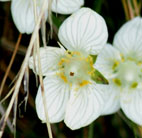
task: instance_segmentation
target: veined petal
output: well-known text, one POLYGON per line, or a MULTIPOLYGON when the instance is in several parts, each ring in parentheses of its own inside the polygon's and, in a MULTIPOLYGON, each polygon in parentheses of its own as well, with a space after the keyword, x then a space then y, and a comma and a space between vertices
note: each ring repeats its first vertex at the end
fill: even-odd
POLYGON ((104 100, 102 96, 103 94, 98 88, 96 85, 97 84, 88 84, 88 85, 83 87, 78 90, 75 90, 73 89, 70 94, 70 98, 66 108, 65 118, 64 120, 66 124, 69 128, 73 130, 78 129, 80 128, 88 125, 96 119, 100 115, 104 104, 104 100))
POLYGON ((84 51, 94 55, 94 54, 98 54, 106 42, 107 40, 108 34, 106 24, 103 18, 98 14, 94 11, 88 8, 82 8, 76 12, 66 19, 60 27, 59 30, 58 36, 60 40, 65 47, 70 50, 80 51, 84 51))
POLYGON ((121 107, 123 111, 129 119, 136 123, 136 124, 141 125, 142 125, 142 94, 141 90, 137 90, 131 91, 128 90, 121 93, 121 102, 120 100, 121 107))
POLYGON ((101 92, 102 90, 104 95, 106 96, 104 96, 106 99, 106 103, 105 101, 104 107, 102 113, 102 115, 106 115, 114 113, 118 111, 120 107, 120 89, 112 84, 106 85, 102 85, 101 83, 100 89, 101 87, 101 92))
POLYGON ((119 49, 124 55, 128 54, 132 54, 132 53, 136 56, 138 57, 136 58, 142 57, 142 38, 141 40, 142 36, 142 19, 141 17, 137 17, 133 19, 124 24, 115 35, 113 43, 115 47, 119 49))
MULTIPOLYGON (((27 0, 29 1, 25 0, 12 0, 11 10, 13 19, 16 26, 21 33, 25 33, 29 34, 33 32, 35 25, 34 9, 33 2, 32 0, 27 0)), ((36 4, 38 5, 37 8, 37 14, 39 14, 41 5, 42 5, 43 0, 41 0, 36 4)), ((45 13, 46 19, 47 17, 47 13, 45 13)))
MULTIPOLYGON (((58 70, 58 63, 60 59, 60 57, 64 54, 64 50, 60 48, 48 47, 43 47, 39 49, 40 58, 41 66, 42 75, 44 76, 47 75, 47 74, 58 70)), ((34 56, 30 57, 29 62, 29 66, 35 73, 39 74, 38 60, 38 56, 36 53, 35 58, 35 67, 34 65, 34 61, 33 57, 34 56)))
POLYGON ((52 11, 57 12, 55 13, 66 14, 70 14, 76 11, 84 4, 84 0, 53 0, 52 5, 52 11))
POLYGON ((107 44, 102 50, 98 56, 96 61, 94 65, 95 68, 99 70, 99 72, 100 72, 108 79, 113 77, 114 75, 114 71, 117 66, 118 63, 119 65, 119 62, 121 59, 119 51, 113 47, 109 44, 107 44))
MULTIPOLYGON (((52 76, 46 76, 43 82, 44 84, 45 95, 47 111, 48 113, 50 123, 60 122, 64 118, 65 110, 66 105, 69 98, 69 86, 64 83, 60 78, 55 75, 50 75, 52 76)), ((43 102, 42 98, 41 89, 39 86, 38 92, 36 98, 35 105, 36 103, 36 110, 39 118, 45 123, 46 121, 43 102)))

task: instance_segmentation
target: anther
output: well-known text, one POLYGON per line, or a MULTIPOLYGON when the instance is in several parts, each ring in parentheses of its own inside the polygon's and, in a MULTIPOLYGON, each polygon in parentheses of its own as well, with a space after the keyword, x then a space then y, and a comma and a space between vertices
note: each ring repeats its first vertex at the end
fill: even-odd
POLYGON ((74 72, 70 72, 70 76, 74 76, 74 72))

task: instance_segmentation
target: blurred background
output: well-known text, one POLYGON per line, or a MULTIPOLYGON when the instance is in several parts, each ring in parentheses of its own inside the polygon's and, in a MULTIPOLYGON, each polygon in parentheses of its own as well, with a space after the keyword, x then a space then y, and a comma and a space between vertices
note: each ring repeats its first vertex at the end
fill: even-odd
MULTIPOLYGON (((80 129, 75 131, 71 131, 63 122, 51 125, 53 134, 53 137, 58 138, 142 138, 142 129, 134 124, 126 118, 122 111, 120 111, 112 115, 106 116, 101 116, 89 126, 80 129)), ((35 104, 34 102, 37 91, 36 81, 35 76, 30 69, 29 86, 29 94, 28 101, 26 107, 26 112, 24 109, 25 104, 20 104, 24 99, 26 95, 22 84, 20 90, 18 97, 17 117, 16 124, 16 138, 48 138, 48 132, 46 126, 46 124, 42 124, 37 116, 35 108, 35 104)), ((10 2, 0 2, 0 83, 1 83, 7 68, 12 56, 19 34, 19 33, 14 24, 12 18, 10 8, 10 2)), ((106 22, 108 27, 109 37, 108 42, 112 43, 114 35, 123 23, 130 19, 125 10, 124 6, 127 2, 127 0, 89 0, 85 0, 85 4, 84 7, 89 7, 103 16, 106 22)), ((31 35, 23 34, 14 62, 11 68, 2 93, 1 99, 6 96, 15 80, 25 56, 26 51, 30 41, 31 35)), ((53 35, 52 39, 49 37, 50 29, 48 22, 46 23, 47 31, 47 35, 48 45, 58 46, 57 42, 58 38, 57 35, 58 29, 60 25, 67 16, 52 13, 53 25, 53 35)), ((12 124, 14 116, 14 108, 13 108, 9 118, 8 123, 4 132, 3 138, 13 138, 14 136, 13 131, 12 124)), ((1 118, 9 103, 11 96, 6 100, 4 101, 0 108, 0 118, 1 118)), ((138 4, 142 4, 142 0, 137 0, 138 4)), ((129 1, 132 3, 132 1, 128 0, 129 1)))

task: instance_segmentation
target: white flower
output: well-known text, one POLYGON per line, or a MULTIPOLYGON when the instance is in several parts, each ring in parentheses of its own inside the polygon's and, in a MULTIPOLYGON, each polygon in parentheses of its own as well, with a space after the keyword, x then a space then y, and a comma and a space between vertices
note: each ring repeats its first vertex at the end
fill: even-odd
MULTIPOLYGON (((93 60, 90 54, 98 54, 106 42, 108 37, 107 28, 104 19, 99 15, 95 12, 88 8, 82 8, 65 20, 59 29, 58 35, 61 43, 68 49, 67 51, 62 48, 56 48, 50 47, 40 48, 40 54, 42 73, 45 77, 44 82, 46 101, 49 117, 50 122, 53 123, 62 121, 64 119, 66 125, 72 129, 77 129, 84 126, 88 125, 98 117, 102 111, 103 106, 105 97, 100 90, 99 90, 101 86, 97 84, 93 81, 91 77, 94 72, 93 64, 93 60)), ((46 121, 44 111, 42 98, 41 93, 41 89, 39 86, 38 92, 36 98, 36 110, 39 118, 44 122, 46 121)), ((33 57, 31 57, 29 64, 30 68, 32 68, 35 73, 38 73, 37 56, 35 62, 35 68, 34 70, 33 57)))
POLYGON ((84 0, 53 0, 52 7, 52 11, 57 13, 64 14, 70 14, 76 11, 83 5, 84 5, 84 0))
POLYGON ((136 123, 140 125, 142 125, 142 18, 140 17, 136 17, 122 26, 119 31, 115 35, 113 43, 113 48, 111 45, 107 45, 102 51, 98 57, 95 66, 109 81, 110 85, 104 87, 104 91, 107 91, 108 95, 108 101, 102 114, 108 114, 112 113, 116 111, 121 107, 127 117, 136 123))
MULTIPOLYGON (((11 7, 11 9, 13 20, 16 26, 19 31, 19 32, 24 33, 25 33, 29 34, 33 32, 35 25, 35 23, 36 19, 35 21, 34 8, 34 1, 32 0, 12 0, 11 7)), ((38 0, 37 3, 37 14, 39 14, 41 9, 42 4, 44 0, 38 0)), ((47 13, 48 15, 47 11, 45 14, 45 18, 47 19, 47 13)))
MULTIPOLYGON (((35 25, 34 5, 34 1, 32 0, 12 0, 11 5, 11 10, 13 19, 16 26, 21 33, 25 33, 29 34, 33 32, 35 25)), ((66 14, 70 14, 74 12, 80 8, 84 3, 84 0, 53 0, 52 7, 52 11, 57 12, 55 13, 66 14)), ((42 4, 44 0, 36 0, 37 4, 37 14, 39 15, 41 8, 42 4)), ((48 9, 45 13, 45 19, 47 19, 48 13, 48 9)), ((1 1, 9 1, 7 0, 0 0, 1 1)), ((48 0, 47 0, 47 4, 48 4, 48 0)))

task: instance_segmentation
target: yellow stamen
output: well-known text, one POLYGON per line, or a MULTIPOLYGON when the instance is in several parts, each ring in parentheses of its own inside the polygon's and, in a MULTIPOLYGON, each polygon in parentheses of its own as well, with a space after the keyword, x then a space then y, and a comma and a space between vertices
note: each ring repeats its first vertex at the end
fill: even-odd
POLYGON ((131 85, 131 88, 135 88, 139 85, 138 84, 137 82, 133 82, 131 85))
POLYGON ((114 60, 114 63, 112 67, 113 70, 117 69, 115 68, 119 66, 118 65, 120 64, 120 62, 116 60, 115 62, 114 60))
POLYGON ((71 58, 72 56, 72 52, 68 51, 66 51, 66 57, 71 58))
POLYGON ((113 78, 113 81, 116 85, 121 86, 122 84, 120 79, 115 78, 114 80, 113 78))
POLYGON ((66 77, 63 72, 57 73, 57 75, 66 83, 68 83, 68 81, 66 77))
POLYGON ((121 61, 124 62, 125 60, 123 54, 120 54, 121 58, 121 61))
POLYGON ((57 64, 60 66, 62 66, 65 61, 66 63, 70 61, 69 60, 64 58, 61 58, 60 62, 57 64))
POLYGON ((140 61, 136 64, 139 66, 141 66, 142 65, 142 61, 140 61))
POLYGON ((96 69, 92 68, 90 69, 92 70, 87 73, 92 76, 94 74, 95 70, 96 69))
POLYGON ((86 80, 83 80, 80 84, 79 82, 79 86, 82 87, 88 84, 91 84, 91 82, 86 80))
POLYGON ((76 55, 80 56, 81 55, 80 52, 76 51, 75 51, 71 53, 73 54, 71 55, 76 55))
POLYGON ((60 73, 61 80, 62 78, 66 84, 68 82, 66 76, 65 77, 64 73, 60 73))

